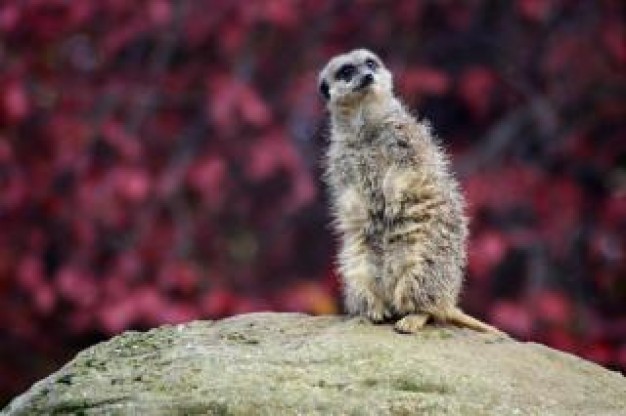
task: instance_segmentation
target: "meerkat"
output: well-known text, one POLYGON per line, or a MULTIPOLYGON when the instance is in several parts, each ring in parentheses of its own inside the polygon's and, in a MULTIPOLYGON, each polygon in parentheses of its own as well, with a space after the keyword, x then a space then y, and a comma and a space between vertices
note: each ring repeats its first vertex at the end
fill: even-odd
POLYGON ((365 316, 375 323, 394 320, 397 332, 414 334, 430 320, 488 332, 501 331, 466 314, 457 306, 466 260, 466 242, 468 235, 468 221, 464 213, 464 202, 458 183, 451 173, 449 161, 426 123, 417 121, 394 94, 392 76, 378 56, 365 48, 333 57, 319 74, 319 88, 330 114, 331 134, 326 159, 325 180, 329 188, 334 227, 340 236, 338 267, 343 289, 345 308, 349 314, 365 316))

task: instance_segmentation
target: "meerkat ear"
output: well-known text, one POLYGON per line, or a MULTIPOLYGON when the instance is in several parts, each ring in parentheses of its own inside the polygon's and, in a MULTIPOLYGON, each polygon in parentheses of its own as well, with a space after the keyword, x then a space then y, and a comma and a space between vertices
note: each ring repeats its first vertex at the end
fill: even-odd
POLYGON ((324 80, 325 81, 322 81, 319 87, 319 90, 322 96, 323 96, 325 100, 329 100, 330 98, 330 92, 328 83, 324 80))

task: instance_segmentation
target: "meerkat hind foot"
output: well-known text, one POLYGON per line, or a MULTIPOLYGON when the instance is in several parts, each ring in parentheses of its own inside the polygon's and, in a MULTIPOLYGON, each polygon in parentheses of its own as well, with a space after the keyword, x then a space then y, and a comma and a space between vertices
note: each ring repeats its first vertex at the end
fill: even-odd
POLYGON ((407 315, 402 318, 395 323, 394 328, 397 332, 405 334, 412 334, 417 332, 424 327, 428 320, 430 316, 428 314, 416 313, 407 315))

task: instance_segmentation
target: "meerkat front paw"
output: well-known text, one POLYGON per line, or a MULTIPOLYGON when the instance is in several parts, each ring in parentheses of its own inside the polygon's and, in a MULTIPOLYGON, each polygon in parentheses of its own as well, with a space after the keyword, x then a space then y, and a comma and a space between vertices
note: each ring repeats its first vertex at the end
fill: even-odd
POLYGON ((396 312, 400 314, 405 314, 413 312, 415 309, 414 295, 412 286, 407 279, 401 279, 396 285, 393 295, 393 306, 396 312))
POLYGON ((348 313, 352 315, 359 315, 367 317, 371 321, 375 323, 380 323, 391 317, 391 312, 380 297, 369 288, 365 287, 362 287, 352 284, 346 285, 345 304, 348 313))
POLYGON ((376 301, 375 305, 370 305, 366 311, 365 315, 366 315, 368 319, 374 323, 379 323, 383 322, 391 317, 391 312, 385 307, 381 301, 376 301))
POLYGON ((400 172, 399 169, 395 167, 390 167, 383 178, 382 191, 385 201, 384 215, 386 221, 392 221, 400 215, 402 208, 403 195, 411 188, 412 180, 413 179, 411 174, 406 172, 400 172))

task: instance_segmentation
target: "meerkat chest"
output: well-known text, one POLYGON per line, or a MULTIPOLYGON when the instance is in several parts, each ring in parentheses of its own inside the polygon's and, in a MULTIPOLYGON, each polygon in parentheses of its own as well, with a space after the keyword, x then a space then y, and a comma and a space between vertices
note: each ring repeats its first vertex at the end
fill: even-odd
POLYGON ((381 212, 384 208, 384 200, 382 192, 382 185, 385 174, 393 163, 393 161, 390 157, 389 150, 381 146, 377 143, 356 143, 345 146, 337 152, 337 156, 334 161, 334 171, 339 175, 337 183, 339 188, 351 188, 356 190, 366 203, 371 213, 375 216, 377 212, 381 212))

